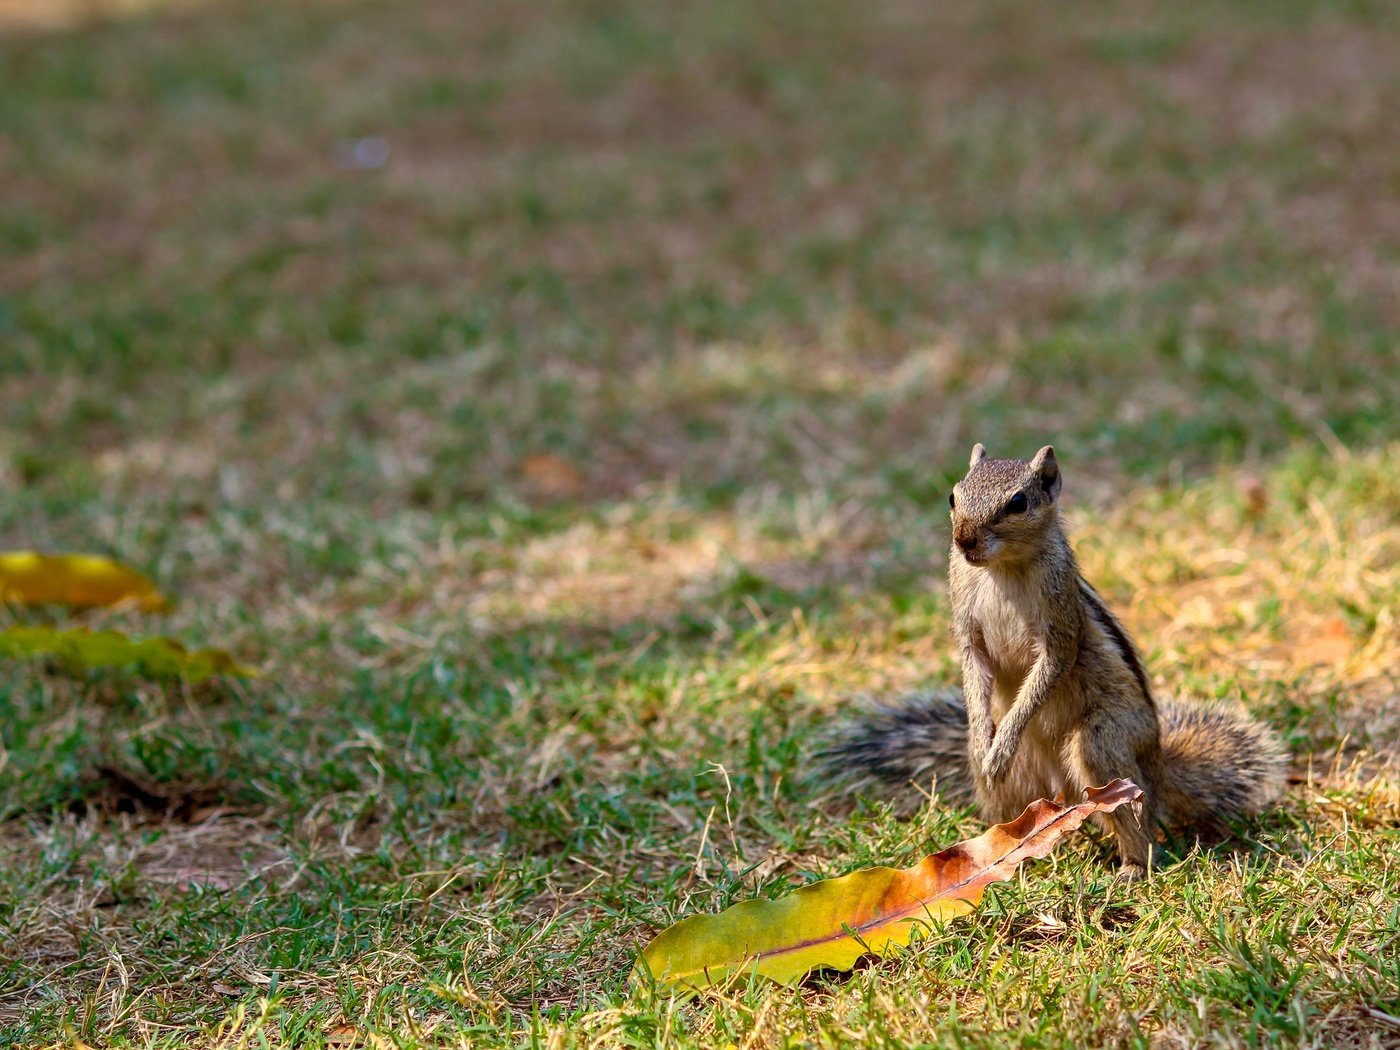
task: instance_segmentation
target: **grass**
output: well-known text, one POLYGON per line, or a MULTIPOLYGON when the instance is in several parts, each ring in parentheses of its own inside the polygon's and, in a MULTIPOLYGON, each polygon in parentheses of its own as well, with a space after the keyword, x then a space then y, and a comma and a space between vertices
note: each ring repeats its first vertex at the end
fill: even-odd
POLYGON ((438 0, 69 4, 10 0, 0 18, 0 546, 105 551, 147 570, 181 602, 166 618, 89 614, 96 624, 228 647, 265 677, 198 687, 8 663, 0 674, 0 1041, 19 1046, 1392 1046, 1400 1035, 1400 920, 1395 859, 1400 816, 1400 426, 1399 22, 1382 2, 1103 4, 1088 19, 1014 2, 449 4, 438 0), (789 990, 743 986, 687 1004, 625 986, 639 945, 677 917, 875 863, 905 864, 980 827, 972 815, 925 804, 911 819, 823 782, 810 753, 853 698, 955 681, 945 584, 946 494, 975 439, 1006 455, 1056 443, 1083 567, 1136 633, 1161 691, 1239 700, 1288 736, 1297 774, 1283 806, 1226 848, 1186 851, 1140 889, 1114 886, 1108 845, 1085 834, 906 955, 789 990))

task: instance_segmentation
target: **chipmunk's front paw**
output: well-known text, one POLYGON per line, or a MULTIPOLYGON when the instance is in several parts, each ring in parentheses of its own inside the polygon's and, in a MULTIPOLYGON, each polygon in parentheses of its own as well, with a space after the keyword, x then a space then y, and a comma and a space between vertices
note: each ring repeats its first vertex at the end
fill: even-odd
POLYGON ((1001 783, 1009 773, 1015 754, 1015 748, 1006 746, 1004 737, 998 737, 994 742, 983 763, 983 777, 993 785, 1001 783))
POLYGON ((971 755, 971 759, 976 769, 981 769, 985 764, 986 757, 992 751, 995 740, 995 728, 989 721, 982 725, 974 721, 969 727, 969 748, 971 755))

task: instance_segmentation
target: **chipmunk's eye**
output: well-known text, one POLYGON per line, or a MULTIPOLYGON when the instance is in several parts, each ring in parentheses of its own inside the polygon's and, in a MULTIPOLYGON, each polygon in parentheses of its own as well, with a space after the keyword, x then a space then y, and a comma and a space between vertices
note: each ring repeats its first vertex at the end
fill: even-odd
POLYGON ((1028 506, 1027 498, 1024 493, 1019 492, 1012 496, 1006 505, 1005 509, 1008 514, 1019 514, 1025 512, 1028 506))
POLYGON ((949 504, 950 508, 955 508, 956 504, 955 495, 954 493, 950 493, 949 500, 949 504))

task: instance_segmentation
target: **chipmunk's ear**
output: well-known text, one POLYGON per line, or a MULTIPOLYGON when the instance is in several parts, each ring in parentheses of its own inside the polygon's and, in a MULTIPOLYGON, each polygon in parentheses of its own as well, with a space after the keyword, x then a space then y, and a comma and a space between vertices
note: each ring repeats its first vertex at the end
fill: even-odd
POLYGON ((1061 488, 1061 476, 1052 446, 1047 445, 1040 449, 1030 463, 1032 475, 1047 498, 1052 502, 1057 498, 1061 488))
POLYGON ((974 445, 970 457, 969 468, 974 467, 986 457, 987 453, 984 445, 979 442, 974 445))

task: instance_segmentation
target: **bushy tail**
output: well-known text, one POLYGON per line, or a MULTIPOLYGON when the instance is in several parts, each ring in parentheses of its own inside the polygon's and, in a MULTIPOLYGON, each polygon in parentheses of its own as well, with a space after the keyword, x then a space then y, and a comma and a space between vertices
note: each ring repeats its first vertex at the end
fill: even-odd
MULTIPOLYGON (((1288 767, 1288 754, 1275 733, 1243 712, 1231 708, 1163 699, 1158 702, 1165 772, 1163 802, 1168 824, 1179 829, 1211 834, 1223 832, 1232 820, 1262 812, 1282 794, 1288 767)), ((832 774, 855 784, 890 788, 933 785, 938 795, 951 804, 971 803, 975 795, 967 759, 967 717, 961 696, 956 692, 914 694, 895 704, 879 704, 846 726, 819 755, 832 774)))
POLYGON ((1172 827, 1210 834, 1223 834, 1232 820, 1257 815, 1276 802, 1284 790, 1289 764, 1289 756, 1280 738, 1270 728, 1236 708, 1207 704, 1192 704, 1173 699, 1159 700, 1164 770, 1163 797, 1167 821, 1172 827))
POLYGON ((857 787, 871 787, 888 794, 890 789, 933 786, 940 797, 951 804, 968 804, 974 800, 974 788, 968 765, 966 708, 959 692, 916 693, 892 702, 874 704, 859 716, 839 729, 833 739, 818 755, 832 775, 857 787))

